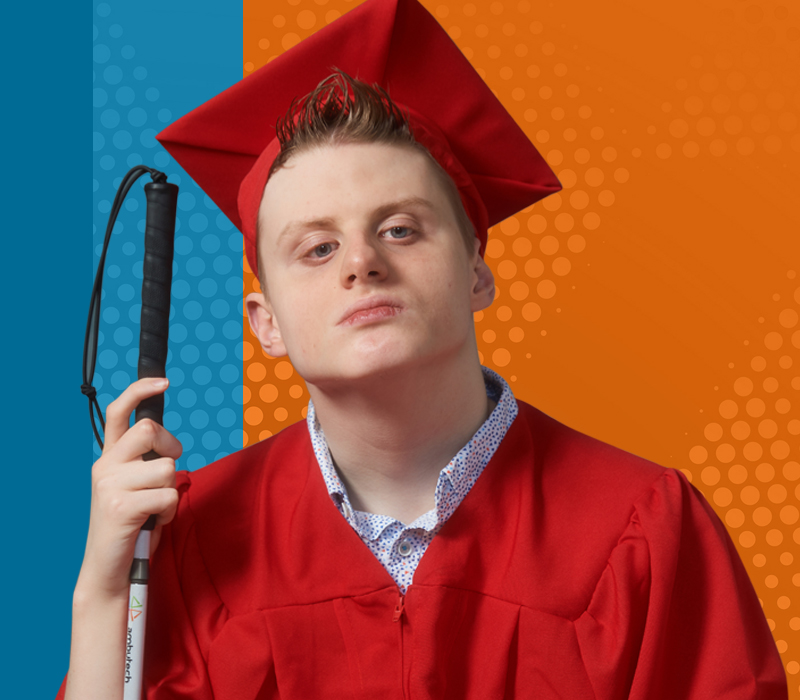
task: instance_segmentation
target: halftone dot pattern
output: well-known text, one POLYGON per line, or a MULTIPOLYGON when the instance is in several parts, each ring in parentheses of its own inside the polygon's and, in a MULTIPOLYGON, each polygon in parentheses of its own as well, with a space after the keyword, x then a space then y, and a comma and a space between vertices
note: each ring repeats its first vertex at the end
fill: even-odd
POLYGON ((500 224, 491 231, 485 258, 495 274, 498 300, 492 307, 475 315, 480 355, 483 362, 513 378, 530 371, 530 347, 546 338, 551 315, 560 313, 577 287, 568 282, 575 266, 586 266, 584 252, 600 227, 603 209, 615 205, 618 187, 628 181, 630 174, 617 149, 606 141, 606 128, 593 117, 593 107, 582 99, 582 90, 575 81, 576 67, 571 67, 568 48, 542 38, 548 33, 546 25, 537 19, 530 2, 524 1, 508 5, 494 3, 478 12, 473 4, 453 12, 437 11, 449 33, 556 172, 564 189, 500 224))
POLYGON ((704 149, 714 157, 738 158, 763 153, 787 159, 800 152, 800 132, 799 127, 800 95, 797 91, 797 71, 785 70, 788 65, 796 66, 798 57, 797 16, 782 4, 769 10, 760 5, 729 1, 717 4, 718 22, 727 29, 723 37, 715 33, 710 34, 707 53, 692 56, 674 85, 681 98, 661 104, 666 123, 651 131, 649 142, 658 157, 664 159, 677 155, 694 160, 704 149))
POLYGON ((714 387, 717 392, 716 406, 711 406, 701 440, 688 449, 688 466, 682 470, 706 496, 726 524, 757 590, 789 675, 795 675, 800 667, 800 619, 795 612, 800 604, 800 580, 795 562, 800 555, 800 423, 797 417, 800 404, 800 288, 795 270, 787 273, 787 289, 772 295, 772 309, 757 319, 762 328, 753 345, 752 356, 745 366, 728 363, 731 379, 729 385, 714 387))
MULTIPOLYGON (((224 215, 159 146, 153 137, 174 118, 162 99, 160 88, 149 83, 147 67, 137 62, 136 48, 125 41, 125 27, 114 19, 113 4, 100 3, 95 6, 93 32, 93 218, 94 266, 99 260, 108 217, 117 188, 124 174, 134 165, 145 164, 167 172, 168 180, 180 186, 176 226, 167 374, 171 384, 165 396, 164 426, 182 442, 184 450, 178 468, 196 469, 242 447, 241 415, 242 305, 241 261, 243 248, 241 237, 224 215)), ((145 198, 142 186, 151 179, 145 175, 132 187, 119 214, 109 248, 103 289, 101 328, 98 345, 98 365, 94 382, 102 410, 137 377, 140 301, 144 247, 145 198)), ((92 437, 95 456, 101 452, 92 437)))

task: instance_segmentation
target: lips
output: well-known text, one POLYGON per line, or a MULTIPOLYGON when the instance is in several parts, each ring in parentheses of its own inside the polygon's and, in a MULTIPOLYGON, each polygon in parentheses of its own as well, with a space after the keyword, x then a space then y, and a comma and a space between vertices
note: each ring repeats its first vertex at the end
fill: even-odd
POLYGON ((396 300, 385 296, 373 296, 361 300, 348 307, 342 316, 337 325, 349 326, 356 325, 378 321, 394 316, 401 312, 403 308, 402 304, 396 300))

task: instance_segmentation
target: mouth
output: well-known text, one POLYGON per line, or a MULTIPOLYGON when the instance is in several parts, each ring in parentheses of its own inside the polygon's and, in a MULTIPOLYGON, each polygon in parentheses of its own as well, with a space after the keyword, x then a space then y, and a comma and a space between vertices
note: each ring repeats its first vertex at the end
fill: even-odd
POLYGON ((344 326, 352 326, 363 325, 383 320, 397 315, 403 311, 402 305, 395 300, 388 297, 377 296, 364 299, 347 308, 337 325, 344 326))

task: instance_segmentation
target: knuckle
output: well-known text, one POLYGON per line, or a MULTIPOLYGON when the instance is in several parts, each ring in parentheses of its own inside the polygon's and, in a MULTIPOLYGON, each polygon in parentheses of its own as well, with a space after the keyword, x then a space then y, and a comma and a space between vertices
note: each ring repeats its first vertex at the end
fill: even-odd
POLYGON ((93 490, 96 495, 102 500, 106 500, 109 491, 107 479, 101 477, 93 481, 93 490))
POLYGON ((109 512, 116 517, 120 517, 124 515, 126 509, 125 506, 125 499, 118 495, 109 499, 107 507, 109 512))
POLYGON ((159 466, 159 475, 162 479, 167 480, 171 478, 175 471, 175 464, 173 460, 165 458, 159 466))
POLYGON ((159 427, 152 419, 148 418, 144 418, 137 423, 137 426, 142 426, 138 429, 141 431, 147 436, 149 436, 153 438, 157 435, 159 427))

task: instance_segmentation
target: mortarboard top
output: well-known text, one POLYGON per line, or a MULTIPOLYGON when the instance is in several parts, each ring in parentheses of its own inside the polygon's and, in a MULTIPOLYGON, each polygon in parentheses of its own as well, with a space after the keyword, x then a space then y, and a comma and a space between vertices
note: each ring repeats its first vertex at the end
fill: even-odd
POLYGON ((245 252, 252 271, 257 272, 255 248, 257 215, 270 167, 280 151, 275 126, 296 98, 309 94, 336 67, 367 83, 378 83, 402 109, 409 113, 412 132, 453 179, 484 251, 489 227, 562 188, 541 155, 436 20, 415 0, 368 0, 164 129, 156 138, 245 236, 245 252))

